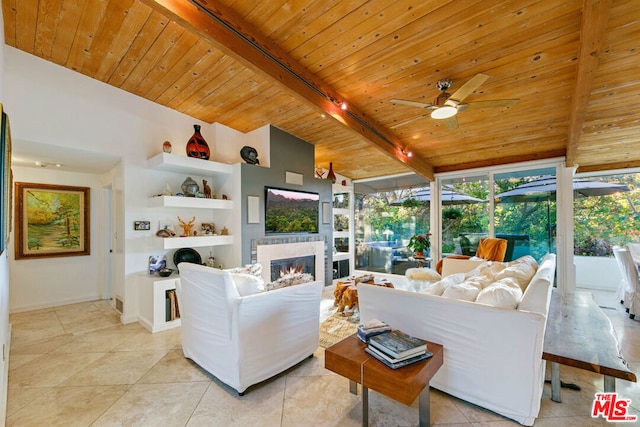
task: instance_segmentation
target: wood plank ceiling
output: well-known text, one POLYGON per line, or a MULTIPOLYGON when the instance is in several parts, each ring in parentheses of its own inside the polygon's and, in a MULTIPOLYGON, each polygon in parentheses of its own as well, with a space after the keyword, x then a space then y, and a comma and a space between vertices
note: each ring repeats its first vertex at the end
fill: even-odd
POLYGON ((357 179, 414 171, 430 179, 437 172, 564 156, 582 172, 640 166, 640 3, 636 0, 388 0, 273 0, 261 2, 242 0, 79 0, 2 0, 5 42, 11 46, 209 123, 218 122, 245 133, 270 123, 315 145, 316 165, 326 167, 332 162, 337 173, 357 179), (480 72, 490 77, 463 101, 470 108, 457 114, 457 129, 448 129, 444 121, 432 119, 427 110, 390 101, 395 98, 432 104, 439 93, 435 82, 445 78, 453 79, 451 94, 480 72), (495 108, 473 108, 473 102, 497 99, 519 99, 515 105, 495 108), (345 112, 338 107, 343 101, 349 106, 345 112))

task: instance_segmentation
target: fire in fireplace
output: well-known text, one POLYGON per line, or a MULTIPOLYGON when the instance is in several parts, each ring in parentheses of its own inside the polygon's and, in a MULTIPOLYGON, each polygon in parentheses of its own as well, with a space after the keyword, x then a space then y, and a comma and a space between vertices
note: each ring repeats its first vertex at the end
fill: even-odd
POLYGON ((315 277, 315 255, 311 255, 307 256, 282 259, 271 260, 271 281, 274 281, 287 274, 296 273, 308 273, 315 277))

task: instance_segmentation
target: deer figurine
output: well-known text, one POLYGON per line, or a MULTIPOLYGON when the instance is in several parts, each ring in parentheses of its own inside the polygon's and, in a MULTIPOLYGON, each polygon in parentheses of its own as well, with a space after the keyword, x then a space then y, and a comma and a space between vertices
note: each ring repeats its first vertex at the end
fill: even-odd
POLYGON ((195 216, 187 223, 185 223, 178 215, 178 219, 180 223, 180 225, 183 229, 183 235, 186 236, 191 236, 192 234, 192 229, 194 226, 195 220, 195 216))

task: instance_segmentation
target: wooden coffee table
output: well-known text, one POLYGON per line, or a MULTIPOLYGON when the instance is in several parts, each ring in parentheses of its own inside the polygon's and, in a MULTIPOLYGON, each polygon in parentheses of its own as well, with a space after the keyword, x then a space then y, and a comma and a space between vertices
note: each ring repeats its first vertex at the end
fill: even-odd
POLYGON ((433 353, 432 357, 395 370, 388 367, 364 351, 367 345, 353 334, 325 350, 325 368, 334 372, 350 380, 350 391, 356 395, 356 384, 362 384, 363 426, 368 426, 368 392, 369 388, 397 401, 409 406, 419 397, 419 426, 430 426, 430 410, 429 381, 443 364, 443 346, 426 341, 428 350, 433 353))

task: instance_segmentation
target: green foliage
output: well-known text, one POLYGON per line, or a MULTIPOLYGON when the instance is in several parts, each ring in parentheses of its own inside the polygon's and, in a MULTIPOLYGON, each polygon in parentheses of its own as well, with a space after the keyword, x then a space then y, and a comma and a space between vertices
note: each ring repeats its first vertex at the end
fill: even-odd
MULTIPOLYGON (((612 195, 574 198, 574 245, 576 254, 610 254, 608 247, 640 241, 640 173, 591 178, 608 182, 627 185, 631 191, 612 195)), ((374 240, 407 239, 414 235, 427 233, 430 229, 430 205, 410 198, 407 191, 398 190, 393 192, 356 196, 356 237, 360 240, 374 240), (392 202, 405 198, 401 206, 393 206, 392 202)), ((555 251, 556 218, 557 206, 554 194, 548 200, 512 203, 500 202, 495 203, 494 218, 494 229, 496 234, 508 234, 529 235, 531 252, 536 259, 550 251, 555 251)), ((450 253, 455 251, 457 240, 461 233, 489 233, 489 201, 484 203, 453 205, 442 209, 442 253, 450 253)), ((485 200, 489 197, 488 182, 481 180, 471 180, 451 185, 454 191, 485 200)), ((499 180, 495 182, 495 194, 510 190, 537 177, 530 176, 521 178, 499 180)))
POLYGON ((266 231, 279 233, 296 232, 317 232, 318 214, 317 208, 311 207, 300 207, 294 208, 286 205, 282 205, 273 208, 268 218, 266 218, 266 231))
POLYGON ((409 241, 407 245, 407 249, 416 252, 426 252, 431 246, 430 242, 430 238, 431 234, 429 233, 423 235, 421 234, 412 236, 409 241))

